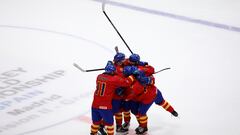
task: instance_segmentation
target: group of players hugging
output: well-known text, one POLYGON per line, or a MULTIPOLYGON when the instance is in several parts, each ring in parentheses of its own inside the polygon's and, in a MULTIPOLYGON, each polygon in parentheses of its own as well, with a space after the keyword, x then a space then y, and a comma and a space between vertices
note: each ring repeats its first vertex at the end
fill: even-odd
POLYGON ((119 134, 128 134, 129 127, 130 125, 131 113, 135 116, 139 124, 139 125, 135 130, 136 134, 145 134, 148 130, 148 119, 147 112, 153 103, 163 107, 166 111, 170 112, 173 116, 178 117, 178 113, 174 109, 163 97, 160 91, 155 85, 155 80, 153 75, 155 72, 153 67, 146 62, 140 61, 140 56, 137 54, 132 54, 129 58, 125 58, 125 54, 118 52, 114 57, 113 61, 108 61, 103 73, 98 75, 96 81, 96 89, 94 93, 94 98, 92 104, 92 120, 91 131, 90 135, 114 135, 114 118, 115 116, 116 128, 116 132, 119 134), (124 119, 124 123, 122 124, 123 119, 124 119))

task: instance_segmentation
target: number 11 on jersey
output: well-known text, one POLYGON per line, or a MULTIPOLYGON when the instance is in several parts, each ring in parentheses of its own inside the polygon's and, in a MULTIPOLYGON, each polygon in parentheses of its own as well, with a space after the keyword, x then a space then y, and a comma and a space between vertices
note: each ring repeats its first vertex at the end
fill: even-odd
POLYGON ((107 83, 98 81, 97 84, 97 91, 96 89, 95 94, 100 96, 104 96, 104 93, 106 88, 106 84, 107 83))

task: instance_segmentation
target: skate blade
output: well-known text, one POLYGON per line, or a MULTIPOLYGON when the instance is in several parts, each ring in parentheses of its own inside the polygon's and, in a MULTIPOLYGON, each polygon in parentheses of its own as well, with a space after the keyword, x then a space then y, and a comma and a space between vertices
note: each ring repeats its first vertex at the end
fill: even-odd
POLYGON ((146 132, 141 134, 135 134, 138 135, 150 135, 146 132))
POLYGON ((116 135, 128 135, 128 131, 126 132, 116 132, 116 135))
POLYGON ((102 133, 98 131, 97 134, 98 135, 108 135, 106 134, 102 134, 102 133))

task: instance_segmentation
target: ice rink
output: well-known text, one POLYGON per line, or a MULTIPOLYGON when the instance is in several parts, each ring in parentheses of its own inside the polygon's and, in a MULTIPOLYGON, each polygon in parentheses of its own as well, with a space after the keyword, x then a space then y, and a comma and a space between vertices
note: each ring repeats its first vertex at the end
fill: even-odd
MULTIPOLYGON (((129 57, 130 53, 102 12, 102 0, 0 0, 0 131, 0 135, 88 135, 90 131, 91 117, 91 106, 96 77, 100 72, 84 73, 74 67, 72 63, 77 63, 86 69, 103 68, 108 60, 112 60, 115 53, 114 48, 116 46, 129 57)), ((172 0, 115 0, 106 2, 106 11, 109 16, 124 38, 134 52, 140 54, 142 60, 155 67, 156 71, 168 67, 172 69, 156 74, 156 85, 161 91, 166 100, 174 107, 179 114, 179 118, 174 117, 159 106, 153 105, 148 112, 149 120, 149 135, 240 135, 240 29, 240 0, 204 0, 198 1, 184 0, 180 1, 172 0)), ((135 118, 132 116, 130 135, 134 135, 134 129, 138 126, 135 118)))

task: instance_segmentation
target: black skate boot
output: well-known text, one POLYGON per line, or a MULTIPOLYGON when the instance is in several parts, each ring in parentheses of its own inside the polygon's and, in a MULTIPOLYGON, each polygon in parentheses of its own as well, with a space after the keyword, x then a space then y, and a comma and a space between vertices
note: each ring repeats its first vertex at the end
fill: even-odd
POLYGON ((176 117, 178 117, 178 113, 174 110, 171 114, 176 117))
POLYGON ((139 127, 135 129, 137 135, 141 135, 145 134, 148 130, 148 128, 146 127, 140 127, 139 125, 139 127))
POLYGON ((128 130, 125 129, 121 126, 117 126, 116 129, 117 135, 124 135, 128 133, 128 130))
POLYGON ((98 132, 99 135, 107 135, 107 133, 104 127, 105 126, 101 124, 98 132))
POLYGON ((129 131, 130 123, 129 122, 125 122, 122 126, 124 130, 125 129, 127 131, 129 131))

